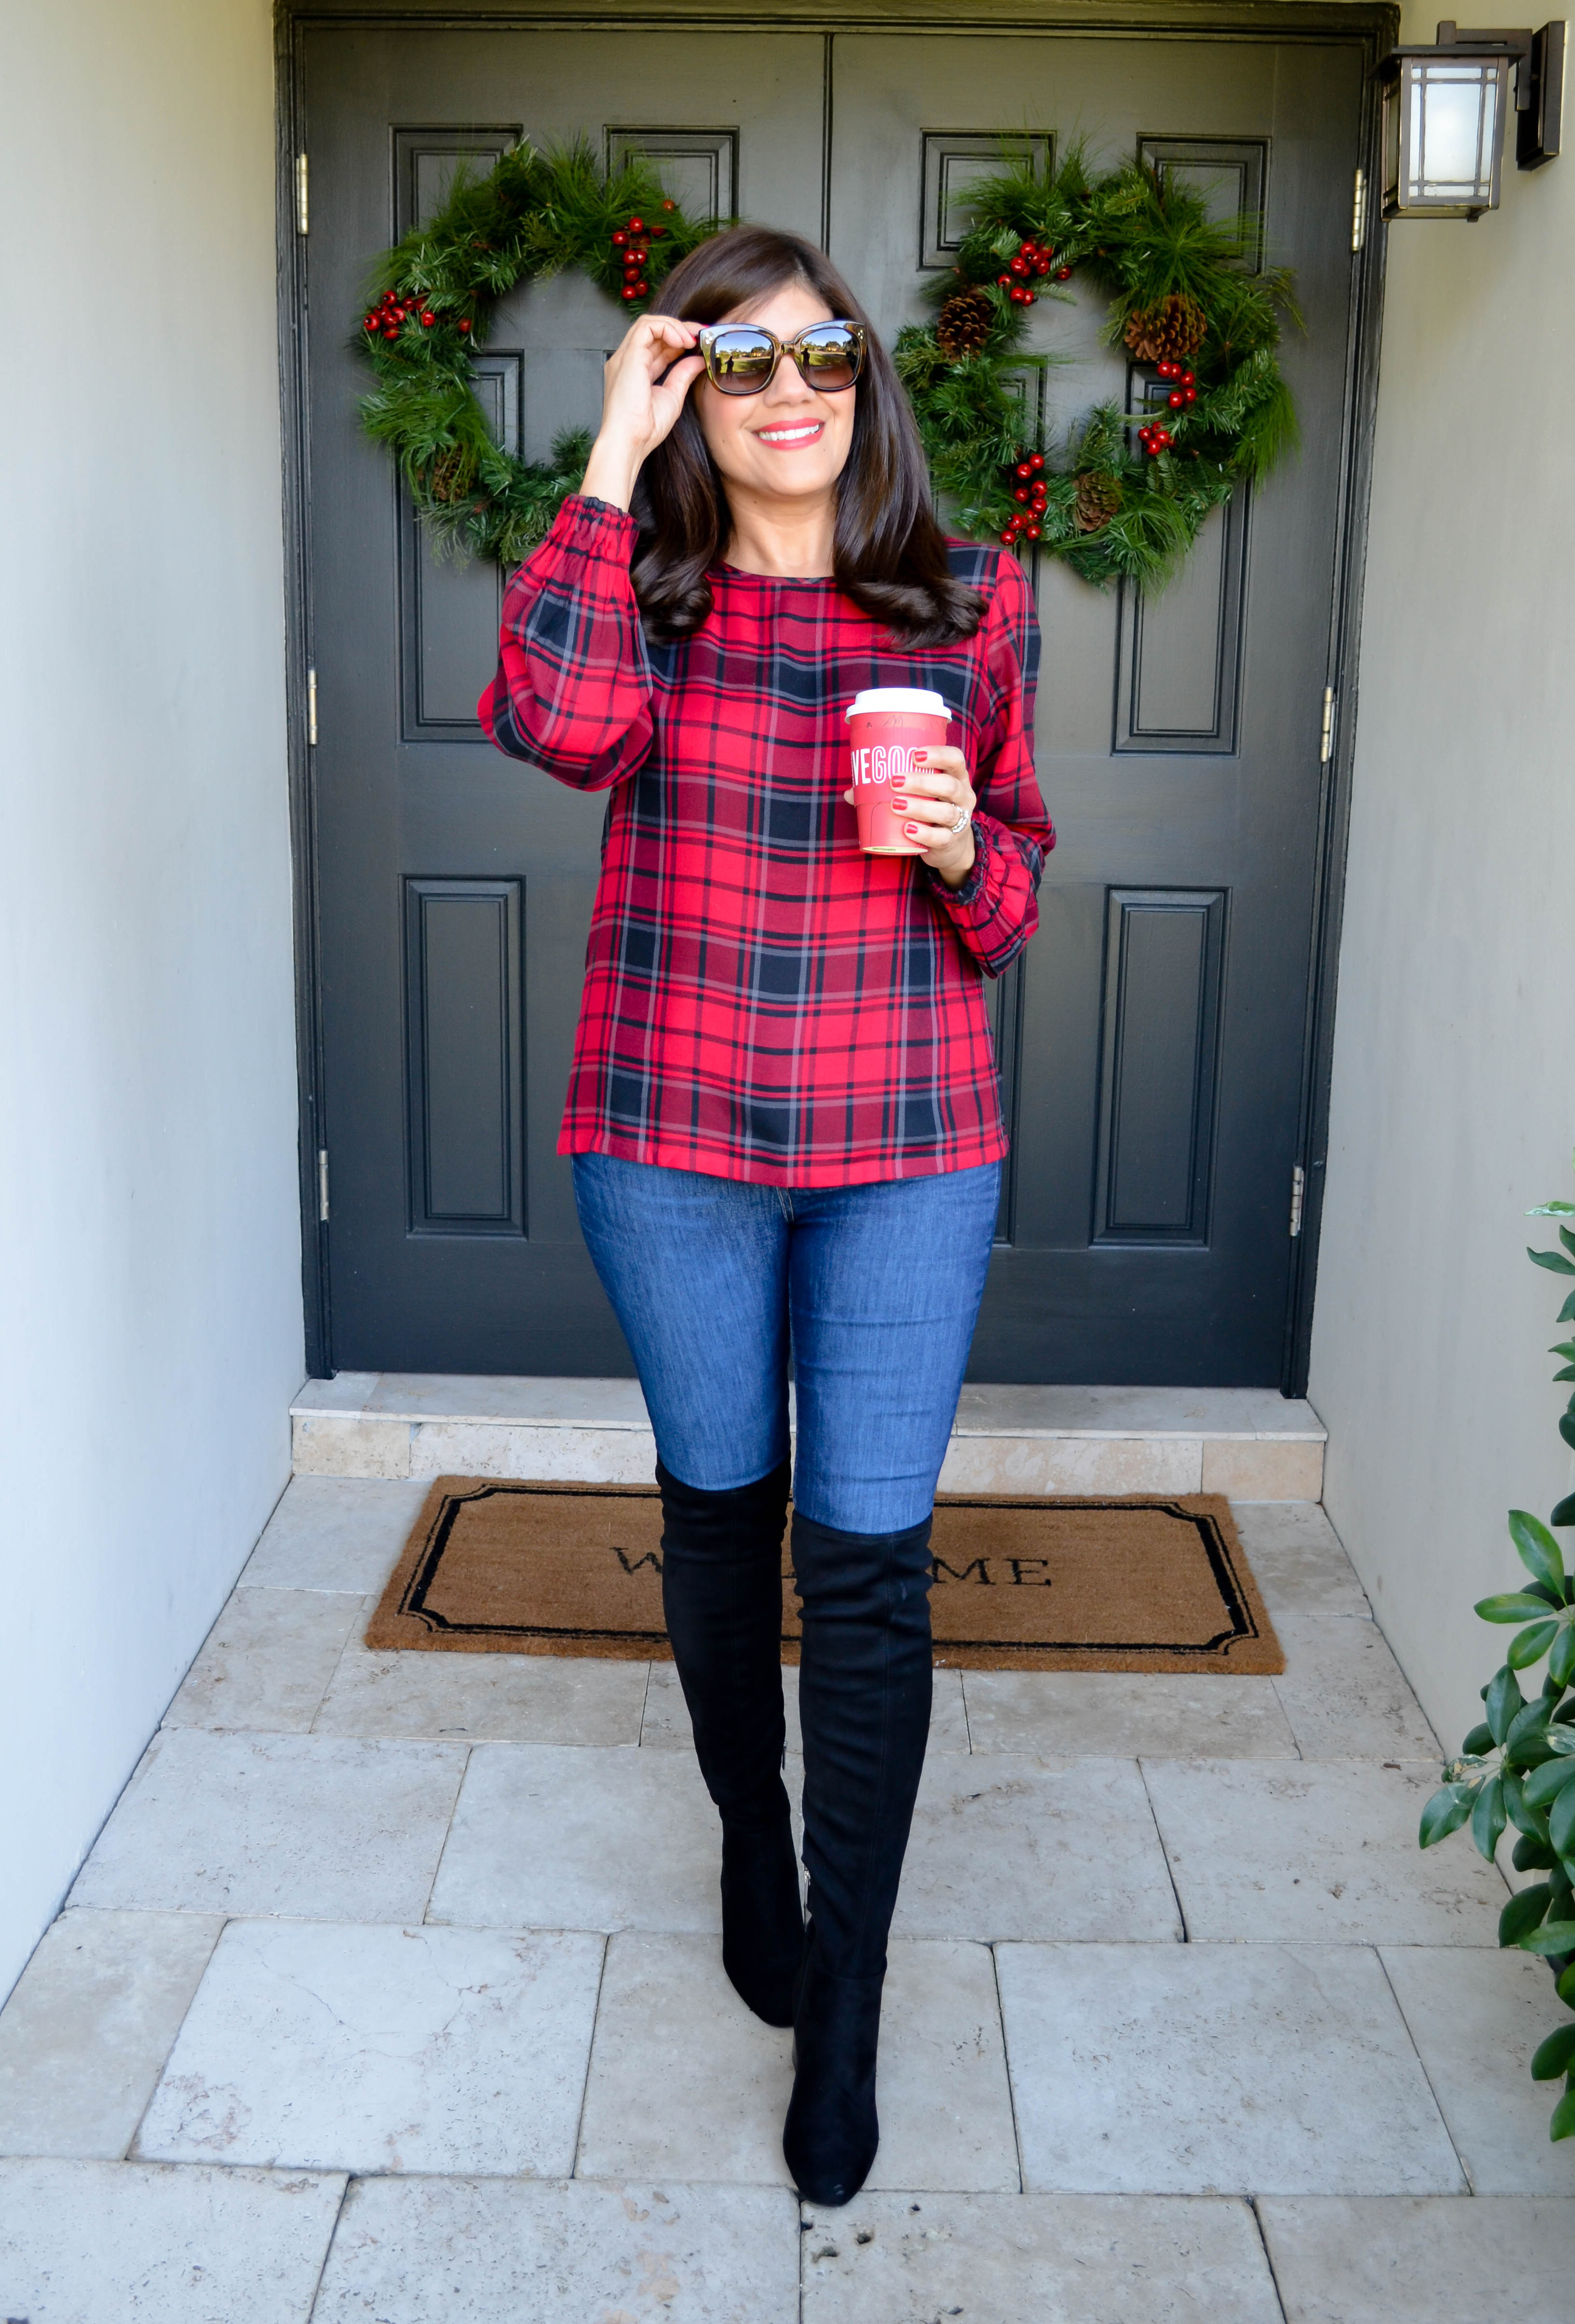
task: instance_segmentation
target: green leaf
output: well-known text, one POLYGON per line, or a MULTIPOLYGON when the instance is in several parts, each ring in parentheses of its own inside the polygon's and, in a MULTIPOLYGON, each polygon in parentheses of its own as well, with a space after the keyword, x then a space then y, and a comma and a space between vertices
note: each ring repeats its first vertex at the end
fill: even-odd
POLYGON ((1559 1634, 1549 1653, 1549 1675, 1561 1685, 1568 1685, 1575 1674, 1575 1626, 1567 1616, 1559 1627, 1559 1634))
POLYGON ((1556 2030, 1539 2045, 1531 2062, 1532 2079, 1540 2081, 1554 2080, 1561 2077, 1575 2064, 1575 2022, 1556 2030))
POLYGON ((1508 1530, 1523 1563, 1537 1581, 1562 1596, 1565 1575, 1561 1549, 1548 1528, 1531 1513, 1517 1508, 1508 1511, 1508 1530))
POLYGON ((1561 1253, 1552 1251, 1541 1252, 1527 1247, 1527 1255, 1533 1262, 1552 1271, 1567 1274, 1575 1274, 1575 1264, 1561 1253))
POLYGON ((1575 1954, 1575 1921, 1567 1919, 1547 1923, 1520 1941, 1520 1949, 1540 1956, 1575 1954))
POLYGON ((1538 1661, 1550 1650, 1563 1627, 1558 1620, 1547 1619, 1533 1624, 1518 1633, 1507 1648, 1506 1660, 1509 1667, 1515 1670, 1524 1669, 1538 1661))
POLYGON ((1472 1812, 1472 1796, 1468 1788, 1457 1783, 1443 1786, 1431 1797, 1422 1813, 1419 1832, 1419 1845, 1425 1849, 1461 1827, 1472 1812))
POLYGON ((1533 1597, 1529 1591, 1515 1591, 1493 1595, 1477 1602, 1474 1610, 1479 1618, 1488 1622, 1503 1624, 1524 1621, 1530 1618, 1541 1618, 1548 1609, 1548 1600, 1533 1597))
POLYGON ((1534 1206, 1524 1214, 1529 1216, 1556 1216, 1575 1215, 1575 1204, 1561 1201, 1553 1201, 1542 1205, 1534 1206))
POLYGON ((1524 1779, 1523 1793, 1527 1805, 1533 1807, 1547 1807, 1575 1775, 1575 1758, 1561 1756, 1550 1758, 1524 1779))
POLYGON ((1558 1425, 1560 1435, 1571 1449, 1575 1449, 1575 1416, 1567 1411, 1560 1418, 1558 1425))
POLYGON ((1544 1921, 1552 1900, 1552 1891, 1546 1882, 1531 1886, 1512 1895, 1501 1912, 1498 1925, 1498 1941, 1501 1947, 1515 1945, 1544 1921))
POLYGON ((1502 1743, 1514 1719, 1524 1707, 1524 1699, 1513 1672, 1506 1665, 1496 1673, 1486 1692, 1485 1705, 1487 1723, 1496 1742, 1502 1743))
POLYGON ((1505 1746, 1506 1756, 1525 1766, 1533 1766, 1551 1754, 1551 1747, 1547 1744, 1546 1734, 1552 1706, 1545 1696, 1540 1696, 1515 1718, 1507 1732, 1505 1746))
POLYGON ((1553 1851, 1543 1835, 1527 1833, 1515 1842, 1512 1857, 1515 1868, 1523 1871, 1535 1869, 1551 1870, 1556 1860, 1553 1851))
POLYGON ((1571 2085, 1555 2107, 1550 2122, 1550 2140, 1555 2143, 1575 2134, 1575 2084, 1571 2085))
POLYGON ((1551 1843, 1562 1858, 1575 1853, 1575 1790, 1567 1784, 1561 1791, 1549 1813, 1549 1833, 1551 1843))
POLYGON ((1542 1838, 1542 1821, 1535 1812, 1525 1806, 1523 1795, 1523 1781, 1521 1775, 1506 1769, 1502 1777, 1504 1803, 1508 1821, 1522 1833, 1542 1838))
POLYGON ((1562 1499, 1551 1514, 1550 1523, 1554 1526, 1564 1526, 1575 1525, 1575 1492, 1562 1499))
POLYGON ((1575 2007, 1575 1963, 1571 1963, 1559 1977, 1555 1987, 1558 1997, 1570 2006, 1575 2007))
POLYGON ((1561 1242, 1570 1254, 1575 1255, 1575 1236, 1568 1228, 1561 1227, 1558 1231, 1561 1242))
MULTIPOLYGON (((1491 1730, 1486 1724, 1478 1724, 1470 1730, 1461 1745, 1461 1755, 1467 1757, 1482 1757, 1493 1748, 1494 1740, 1491 1730)), ((1527 1706, 1529 1710, 1535 1706, 1527 1706)))
POLYGON ((1506 1827, 1506 1819, 1501 1778, 1493 1775, 1480 1787, 1471 1816, 1472 1837, 1480 1855, 1488 1861, 1493 1861, 1497 1842, 1506 1827))
POLYGON ((1564 1715, 1571 1705, 1566 1704, 1561 1711, 1554 1713, 1546 1730, 1546 1736, 1552 1753, 1560 1756, 1575 1756, 1575 1729, 1564 1715))

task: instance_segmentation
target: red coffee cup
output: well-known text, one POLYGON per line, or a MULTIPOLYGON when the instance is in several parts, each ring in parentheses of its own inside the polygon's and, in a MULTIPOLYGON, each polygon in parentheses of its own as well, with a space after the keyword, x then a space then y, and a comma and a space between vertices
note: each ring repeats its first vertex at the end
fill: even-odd
POLYGON ((890 687, 859 692, 845 716, 849 730, 851 774, 861 850, 872 855, 914 855, 923 853, 923 845, 908 838, 903 830, 904 814, 891 806, 893 789, 901 791, 904 779, 916 769, 916 752, 944 745, 950 715, 945 699, 936 692, 890 687))

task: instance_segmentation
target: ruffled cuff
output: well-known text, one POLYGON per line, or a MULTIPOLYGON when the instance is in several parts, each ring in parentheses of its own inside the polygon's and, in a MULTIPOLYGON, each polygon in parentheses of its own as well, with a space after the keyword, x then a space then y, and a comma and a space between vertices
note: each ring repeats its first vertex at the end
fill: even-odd
POLYGON ((936 898, 949 907, 966 908, 977 904, 986 887, 987 853, 993 844, 986 825, 977 819, 974 823, 975 861, 964 881, 955 887, 947 883, 934 869, 927 864, 923 868, 936 898))
POLYGON ((632 516, 610 503, 580 493, 564 498, 543 546, 576 550, 587 556, 628 567, 639 530, 632 516))

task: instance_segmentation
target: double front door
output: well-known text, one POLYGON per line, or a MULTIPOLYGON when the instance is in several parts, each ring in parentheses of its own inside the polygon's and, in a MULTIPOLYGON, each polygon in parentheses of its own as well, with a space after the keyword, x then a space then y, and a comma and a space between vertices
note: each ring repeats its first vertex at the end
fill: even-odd
MULTIPOLYGON (((958 191, 1009 136, 1033 135, 1048 167, 1060 137, 1080 134, 1099 167, 1138 152, 1250 217, 1266 255, 1294 266, 1307 327, 1283 351, 1303 420, 1301 458, 1211 521, 1180 581, 1160 596, 1097 592, 1047 558, 1034 574, 1045 646, 1036 735, 1042 784, 1061 839, 1046 867, 1037 940, 993 991, 998 1061, 1013 1145, 972 1376, 991 1380, 1281 1385, 1294 1259, 1292 1175, 1303 1160, 1323 782, 1320 715, 1329 669, 1351 360, 1353 172, 1359 160, 1363 61, 1359 41, 970 31, 542 30, 486 20, 320 25, 301 32, 301 132, 311 189, 304 275, 306 526, 318 738, 312 756, 320 1058, 315 1133, 325 1153, 329 1359, 335 1367, 481 1373, 627 1373, 633 1366, 578 1235, 568 1164, 555 1154, 605 807, 492 751, 473 710, 494 666, 501 579, 494 568, 436 561, 355 411, 366 383, 353 341, 370 261, 438 202, 460 161, 485 168, 519 134, 652 155, 687 208, 774 223, 824 243, 886 335, 917 316, 962 226, 958 191)), ((561 278, 505 300, 477 364, 477 386, 502 440, 539 457, 564 425, 595 420, 603 361, 624 327, 617 307, 580 278, 561 278)), ((1034 344, 1065 359, 1026 385, 1052 435, 1095 401, 1128 397, 1126 368, 1093 295, 1034 308, 1034 344)))

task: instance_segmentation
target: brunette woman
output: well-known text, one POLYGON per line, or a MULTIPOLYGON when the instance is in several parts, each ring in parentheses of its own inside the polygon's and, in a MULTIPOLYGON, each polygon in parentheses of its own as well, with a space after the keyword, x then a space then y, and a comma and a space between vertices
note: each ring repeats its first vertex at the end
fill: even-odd
POLYGON ((703 1776, 720 1814, 724 1966, 738 1993, 768 2023, 794 2027, 795 2080, 783 2146, 800 2192, 819 2204, 844 2203, 862 2184, 876 2152, 876 2060, 886 1944, 931 1716, 930 1536, 933 1499, 987 1273, 1005 1147, 985 991, 1033 935, 1042 854, 1052 843, 1030 755, 1037 635, 1030 592, 1013 555, 943 539, 913 421, 888 358, 848 287, 818 248, 788 234, 743 226, 718 234, 680 263, 607 364, 602 423, 582 487, 506 591, 498 674, 479 711, 496 743, 571 786, 611 794, 561 1149, 570 1155, 584 1237, 637 1364, 659 1450, 665 1616, 703 1776), (918 687, 943 696, 958 733, 903 784, 909 857, 861 854, 846 775, 846 710, 860 690, 918 687), (790 1488, 789 1355, 798 1413, 791 1551, 801 1615, 806 1931, 785 1787, 780 1556, 790 1488))

